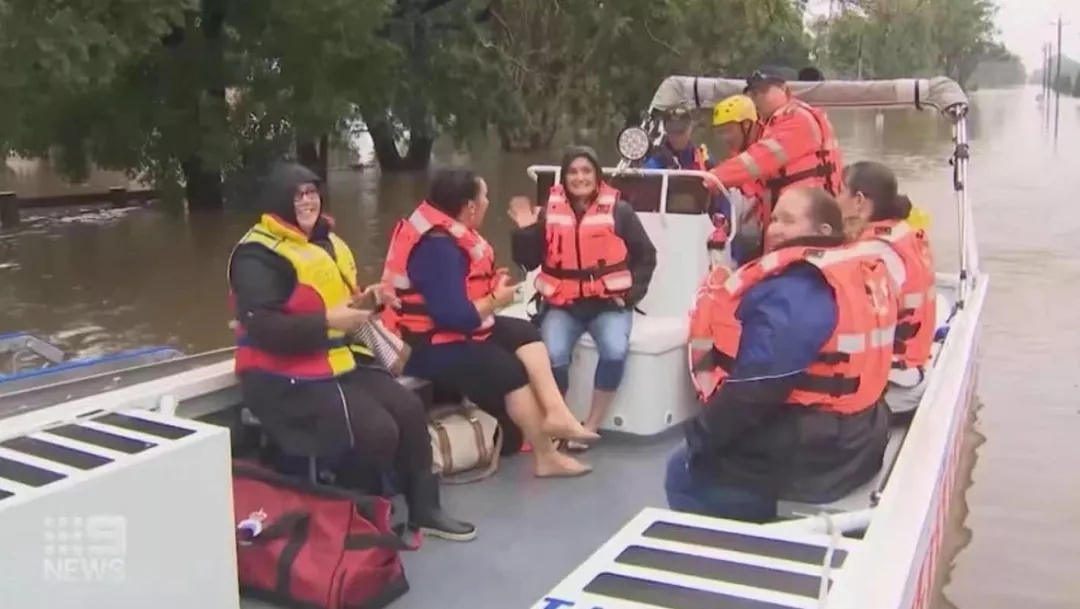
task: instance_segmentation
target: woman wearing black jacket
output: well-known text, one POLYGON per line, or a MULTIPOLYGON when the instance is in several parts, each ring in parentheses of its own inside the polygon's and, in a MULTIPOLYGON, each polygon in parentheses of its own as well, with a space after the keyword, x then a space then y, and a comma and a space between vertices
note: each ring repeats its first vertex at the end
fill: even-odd
POLYGON ((333 232, 333 220, 322 213, 318 176, 299 164, 283 163, 274 168, 261 191, 261 220, 239 241, 230 258, 228 276, 237 324, 236 367, 246 405, 286 453, 338 459, 346 454, 355 466, 395 472, 408 501, 410 522, 433 535, 462 542, 476 537, 475 526, 449 518, 440 507, 438 479, 432 474, 432 457, 424 404, 373 359, 365 345, 352 343, 349 337, 367 322, 372 311, 356 307, 374 299, 374 290, 357 290, 356 265, 348 246, 333 232))
MULTIPOLYGON (((560 183, 553 187, 546 205, 538 209, 522 197, 511 203, 510 216, 518 226, 512 237, 512 255, 515 263, 529 270, 541 268, 536 283, 543 307, 541 334, 550 355, 556 380, 564 394, 567 389, 570 362, 574 347, 583 333, 588 332, 597 344, 599 359, 594 379, 594 391, 590 412, 583 426, 594 433, 604 420, 624 373, 629 347, 634 307, 644 298, 656 266, 656 250, 632 207, 604 182, 596 153, 589 147, 573 147, 564 155, 560 175, 560 183)), ((569 447, 581 450, 586 446, 572 441, 569 447)))

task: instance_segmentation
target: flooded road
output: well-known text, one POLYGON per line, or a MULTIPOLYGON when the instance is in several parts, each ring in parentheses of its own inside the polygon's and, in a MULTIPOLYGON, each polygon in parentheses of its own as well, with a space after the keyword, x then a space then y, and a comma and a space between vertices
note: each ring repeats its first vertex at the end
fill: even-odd
MULTIPOLYGON (((972 118, 971 185, 983 266, 993 275, 984 323, 976 432, 986 439, 976 448, 972 484, 965 493, 967 517, 951 531, 953 542, 961 546, 940 605, 982 609, 1060 609, 1080 607, 1080 333, 1080 320, 1071 310, 1080 299, 1080 123, 1078 100, 1062 98, 1057 148, 1033 89, 977 93, 972 118)), ((74 354, 86 355, 127 347, 167 344, 192 352, 228 345, 225 265, 231 246, 250 224, 250 217, 187 218, 164 211, 135 209, 86 214, 63 219, 27 218, 18 233, 0 234, 0 332, 27 330, 51 339, 74 354)), ((908 194, 933 214, 932 234, 939 264, 944 270, 957 267, 956 217, 947 158, 950 151, 949 129, 933 114, 889 113, 879 129, 873 112, 830 112, 849 161, 874 157, 895 167, 908 194)), ((425 184, 414 176, 378 177, 377 173, 342 171, 331 177, 331 207, 368 280, 378 272, 391 225, 424 195, 425 184)), ((556 155, 510 156, 490 149, 470 159, 488 178, 494 204, 486 232, 504 259, 508 254, 508 222, 497 207, 514 194, 533 192, 524 170, 531 163, 552 162, 556 155)), ((9 190, 15 177, 0 177, 0 185, 9 190)))

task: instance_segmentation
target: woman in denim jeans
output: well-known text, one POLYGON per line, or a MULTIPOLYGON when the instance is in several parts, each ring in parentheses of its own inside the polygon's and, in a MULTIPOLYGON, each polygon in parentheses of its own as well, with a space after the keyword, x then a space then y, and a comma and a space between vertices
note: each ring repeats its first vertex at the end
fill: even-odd
MULTIPOLYGON (((590 412, 584 424, 586 429, 595 432, 603 421, 624 373, 635 306, 645 295, 656 265, 656 251, 633 208, 603 182, 601 168, 594 151, 586 147, 573 147, 565 154, 561 166, 561 182, 553 187, 547 204, 539 209, 522 196, 511 203, 510 215, 518 227, 512 237, 513 261, 528 270, 541 268, 536 287, 543 300, 541 335, 550 355, 555 379, 565 395, 574 345, 586 331, 597 344, 599 359, 594 379, 594 391, 590 412)), ((568 448, 582 451, 586 445, 569 441, 568 448)))

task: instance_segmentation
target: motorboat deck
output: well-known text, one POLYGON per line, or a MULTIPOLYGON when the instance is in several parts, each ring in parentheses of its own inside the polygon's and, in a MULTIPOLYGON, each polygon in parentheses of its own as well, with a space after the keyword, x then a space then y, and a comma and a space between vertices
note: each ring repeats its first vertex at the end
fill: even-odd
MULTIPOLYGON (((704 172, 606 168, 606 172, 631 199, 658 250, 658 269, 633 331, 627 374, 605 423, 603 441, 584 456, 595 472, 579 479, 534 479, 526 454, 505 459, 496 475, 476 484, 443 487, 447 510, 478 525, 478 537, 472 544, 427 540, 421 550, 403 555, 412 590, 392 607, 592 609, 816 608, 824 593, 831 609, 904 609, 929 602, 974 382, 980 318, 989 279, 980 272, 967 189, 966 97, 954 82, 941 78, 847 83, 790 83, 796 95, 823 107, 935 108, 954 125, 953 165, 960 230, 960 273, 938 274, 939 318, 949 320, 922 401, 911 419, 897 418, 880 475, 843 499, 827 505, 782 504, 782 521, 761 526, 664 511, 663 481, 667 459, 681 441, 678 425, 701 409, 690 386, 686 347, 686 314, 710 261, 702 246, 711 227, 705 213, 704 172)), ((97 600, 76 602, 94 608, 156 605, 164 609, 232 609, 236 608, 234 516, 230 509, 228 433, 208 422, 229 424, 242 401, 228 353, 205 354, 200 366, 181 365, 166 375, 141 372, 116 385, 106 375, 65 389, 38 388, 18 398, 43 405, 6 416, 0 440, 0 525, 13 536, 0 555, 0 569, 15 574, 40 546, 40 510, 75 505, 128 513, 133 552, 129 558, 140 574, 120 587, 93 589, 97 600), (133 429, 132 418, 192 429, 192 435, 173 441, 154 441, 150 429, 133 429), (78 476, 73 453, 114 459, 91 468, 93 476, 78 476), (125 454, 115 436, 154 444, 125 454), (124 479, 137 466, 156 474, 124 479), (148 543, 169 532, 172 546, 148 543), (180 594, 198 597, 197 602, 179 602, 180 594)), ((741 81, 673 76, 657 92, 646 127, 659 128, 656 111, 687 104, 710 105, 743 88, 741 81)), ((587 406, 596 347, 584 337, 575 352, 567 401, 579 416, 587 406)), ((49 602, 15 603, 15 609, 71 605, 72 588, 36 584, 49 602)), ((541 189, 558 167, 529 168, 541 189)), ((244 600, 246 609, 267 606, 244 600)))

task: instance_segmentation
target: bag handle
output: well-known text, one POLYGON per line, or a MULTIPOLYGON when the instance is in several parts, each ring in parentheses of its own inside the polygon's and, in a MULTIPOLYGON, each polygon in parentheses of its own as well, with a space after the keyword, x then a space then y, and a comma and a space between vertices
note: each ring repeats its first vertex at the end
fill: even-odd
POLYGON ((249 545, 293 537, 305 531, 310 521, 310 512, 305 510, 292 510, 284 513, 271 524, 259 531, 251 531, 247 529, 240 529, 249 533, 251 537, 246 537, 240 542, 244 545, 249 545))
POLYGON ((440 476, 440 481, 445 484, 452 485, 468 484, 478 482, 491 476, 497 471, 500 460, 504 434, 500 424, 496 429, 496 435, 491 457, 486 466, 482 469, 465 472, 457 475, 444 476, 440 476))
POLYGON ((422 546, 422 538, 418 530, 403 523, 393 526, 390 533, 370 533, 347 535, 344 541, 344 550, 349 551, 358 551, 379 548, 400 551, 416 551, 422 546))

